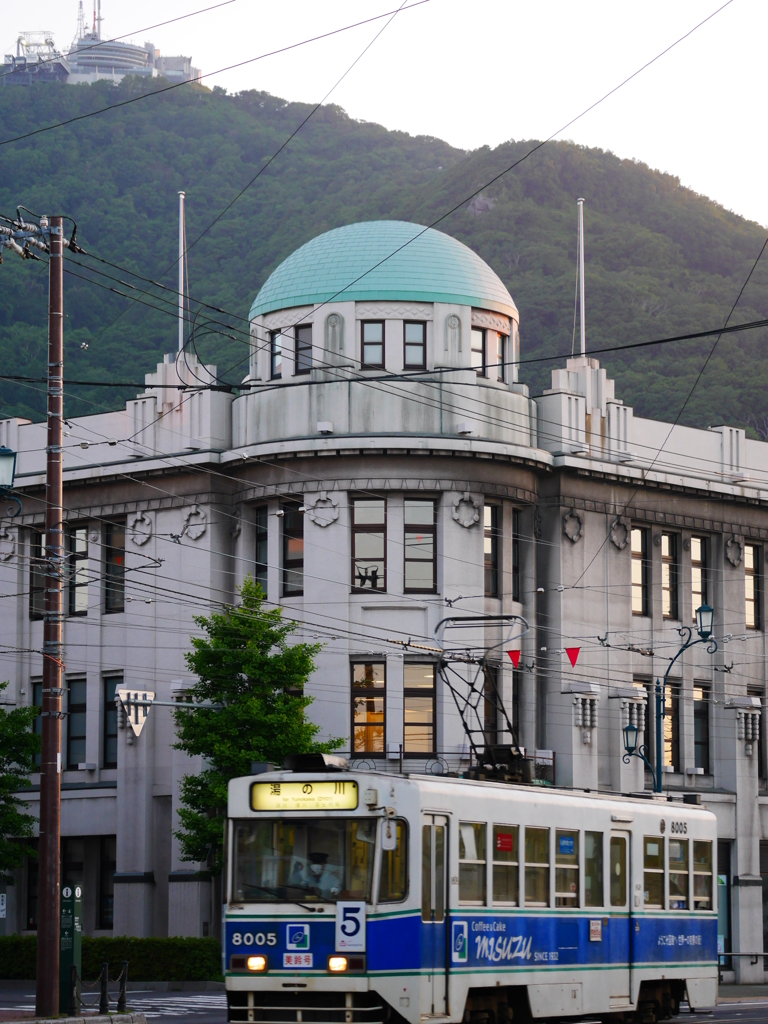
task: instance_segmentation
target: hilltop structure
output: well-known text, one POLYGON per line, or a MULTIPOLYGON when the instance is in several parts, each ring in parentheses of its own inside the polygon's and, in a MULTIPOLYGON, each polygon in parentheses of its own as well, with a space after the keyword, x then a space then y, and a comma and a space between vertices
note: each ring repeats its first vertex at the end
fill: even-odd
POLYGON ((101 33, 101 0, 95 0, 92 26, 88 27, 84 15, 83 0, 79 0, 78 22, 76 34, 69 51, 64 54, 55 48, 52 32, 22 32, 17 39, 17 55, 6 54, 4 66, 0 66, 0 81, 3 85, 28 84, 35 82, 63 82, 71 85, 92 83, 99 80, 107 80, 117 84, 127 75, 138 75, 142 77, 165 77, 173 81, 199 81, 201 70, 192 66, 191 57, 179 56, 162 56, 159 49, 149 42, 140 45, 120 40, 103 40, 101 33))
MULTIPOLYGON (((518 668, 501 648, 489 668, 521 743, 534 758, 540 783, 619 794, 651 790, 639 758, 625 763, 623 728, 632 722, 653 753, 654 717, 648 689, 664 672, 699 604, 713 606, 718 652, 695 647, 674 665, 664 724, 664 817, 684 820, 685 802, 700 801, 718 815, 719 942, 723 952, 759 950, 763 931, 761 858, 768 850, 768 794, 762 709, 766 688, 764 583, 768 536, 768 446, 727 425, 701 430, 634 417, 595 358, 580 355, 552 373, 552 388, 534 399, 520 380, 519 311, 501 279, 475 253, 446 234, 404 222, 357 223, 327 232, 298 249, 265 282, 251 306, 250 369, 237 395, 199 388, 217 372, 187 354, 167 356, 124 410, 72 419, 65 450, 65 498, 70 564, 64 632, 66 675, 62 800, 63 880, 85 882, 86 934, 206 935, 219 929, 219 889, 206 864, 184 863, 176 839, 180 778, 200 767, 175 749, 169 708, 153 707, 138 733, 114 708, 121 687, 170 702, 192 684, 184 661, 195 616, 236 600, 236 587, 250 572, 301 627, 299 637, 325 643, 308 688, 323 736, 346 735, 348 755, 358 767, 447 773, 469 767, 468 745, 453 698, 440 679, 434 632, 449 612, 524 616, 518 668), (191 389, 181 394, 161 386, 181 382, 191 389)), ((41 682, 45 424, 13 419, 0 422, 0 441, 19 453, 16 483, 24 514, 0 530, 0 579, 6 607, 0 625, 10 697, 22 704, 39 703, 41 682)), ((35 929, 37 865, 30 859, 9 887, 9 930, 35 929)), ((510 743, 513 736, 488 702, 483 723, 487 742, 510 743)), ((742 981, 763 981, 763 964, 734 958, 735 975, 742 981)), ((503 639, 495 626, 487 626, 488 647, 503 639)))

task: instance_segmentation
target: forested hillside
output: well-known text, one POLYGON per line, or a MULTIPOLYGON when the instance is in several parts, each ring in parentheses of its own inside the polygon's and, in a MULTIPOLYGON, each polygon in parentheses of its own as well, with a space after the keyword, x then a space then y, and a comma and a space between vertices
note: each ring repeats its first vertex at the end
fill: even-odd
MULTIPOLYGON (((569 352, 572 342, 577 196, 585 197, 588 345, 598 348, 716 327, 724 321, 764 241, 764 230, 682 187, 676 179, 606 153, 562 143, 546 146, 439 226, 476 250, 506 282, 520 310, 523 359, 569 352)), ((190 244, 231 201, 312 109, 253 91, 234 96, 189 86, 5 146, 2 141, 157 87, 157 83, 125 80, 122 85, 0 87, 0 213, 12 214, 19 203, 33 211, 66 213, 78 222, 78 240, 90 252, 174 288, 178 190, 186 190, 190 244)), ((532 147, 527 140, 465 154, 433 138, 415 137, 351 119, 336 106, 322 109, 190 253, 190 292, 243 318, 255 294, 272 269, 296 247, 327 228, 362 219, 399 218, 428 224, 532 147)), ((65 279, 67 378, 139 381, 163 353, 176 347, 174 319, 70 274, 65 279)), ((684 414, 683 421, 704 426, 725 421, 745 425, 762 434, 768 423, 768 374, 762 362, 768 332, 747 332, 722 339, 684 414)), ((701 368, 711 341, 669 345, 602 358, 623 397, 639 414, 669 418, 677 412, 701 368)), ((47 267, 6 254, 0 273, 0 354, 4 373, 43 374, 45 365, 47 267)), ((246 343, 210 333, 200 341, 200 352, 236 383, 245 374, 246 343)), ((0 383, 0 417, 17 414, 40 418, 44 409, 42 387, 0 383)), ((768 255, 754 275, 736 311, 735 323, 768 316, 768 255)), ((67 400, 70 415, 119 406, 131 392, 80 387, 67 400)), ((536 362, 522 371, 535 392, 548 385, 549 364, 536 362)), ((83 262, 128 282, 126 275, 83 258, 83 262)), ((127 289, 101 276, 100 284, 127 289)))

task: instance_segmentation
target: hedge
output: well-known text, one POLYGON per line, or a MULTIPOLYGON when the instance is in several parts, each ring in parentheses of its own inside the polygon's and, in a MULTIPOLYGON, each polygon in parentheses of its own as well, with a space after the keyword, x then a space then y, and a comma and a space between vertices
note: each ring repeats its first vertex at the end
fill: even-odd
MULTIPOLYGON (((129 961, 129 981, 222 981, 220 942, 214 938, 180 938, 82 937, 82 955, 83 979, 92 981, 98 977, 103 962, 110 962, 110 978, 118 977, 123 959, 129 961)), ((35 980, 37 936, 14 936, 0 937, 0 980, 35 980)))

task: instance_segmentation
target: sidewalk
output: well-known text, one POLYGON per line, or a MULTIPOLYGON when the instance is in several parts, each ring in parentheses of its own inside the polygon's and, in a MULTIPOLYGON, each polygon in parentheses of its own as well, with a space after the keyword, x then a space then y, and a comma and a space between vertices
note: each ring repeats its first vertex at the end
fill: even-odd
POLYGON ((718 989, 718 1003, 724 1003, 764 999, 768 998, 768 985, 764 984, 747 985, 727 984, 721 984, 718 989))

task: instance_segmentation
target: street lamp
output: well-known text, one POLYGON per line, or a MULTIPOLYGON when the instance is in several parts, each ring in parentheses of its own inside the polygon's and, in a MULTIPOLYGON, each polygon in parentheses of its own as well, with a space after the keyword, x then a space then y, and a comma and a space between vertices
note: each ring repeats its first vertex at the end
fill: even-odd
POLYGON ((663 744, 662 720, 666 715, 666 689, 669 675, 672 667, 685 650, 699 643, 708 643, 708 653, 713 654, 717 651, 718 645, 712 635, 714 611, 708 604, 702 604, 696 611, 695 615, 698 638, 693 640, 693 630, 689 627, 683 627, 678 630, 683 642, 676 655, 671 659, 664 676, 663 684, 656 678, 656 770, 654 780, 654 791, 660 793, 662 790, 663 744))
POLYGON ((17 453, 4 445, 0 447, 0 496, 4 499, 8 499, 16 504, 17 508, 12 512, 13 506, 9 507, 7 515, 11 518, 17 516, 21 510, 21 503, 19 499, 10 493, 13 487, 16 465, 17 453))
POLYGON ((623 756, 623 762, 629 765, 631 757, 636 756, 642 760, 651 773, 654 784, 654 791, 656 788, 656 774, 647 756, 647 747, 644 745, 638 747, 638 727, 630 721, 623 729, 625 752, 623 756))

